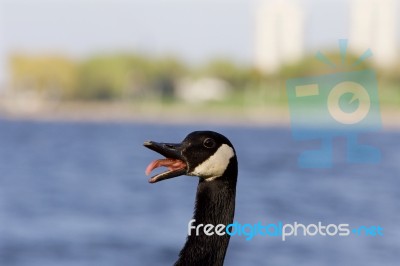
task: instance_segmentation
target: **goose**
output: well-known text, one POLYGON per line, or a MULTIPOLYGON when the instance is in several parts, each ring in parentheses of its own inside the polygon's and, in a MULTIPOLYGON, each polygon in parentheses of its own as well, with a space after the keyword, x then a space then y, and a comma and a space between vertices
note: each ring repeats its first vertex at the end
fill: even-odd
MULTIPOLYGON (((211 224, 215 226, 219 224, 227 225, 233 222, 235 207, 235 200, 238 168, 238 164, 235 149, 229 140, 221 134, 211 131, 197 131, 190 133, 180 144, 160 143, 152 141, 145 141, 144 146, 164 156, 166 158, 152 161, 145 170, 148 176, 155 168, 162 167, 168 167, 167 171, 156 175, 150 178, 148 182, 153 183, 183 175, 199 177, 195 202, 193 220, 193 226, 211 224)), ((229 234, 220 235, 216 234, 211 235, 207 235, 200 231, 199 235, 194 234, 189 234, 176 262, 174 266, 219 266, 223 265, 230 238, 229 234)))

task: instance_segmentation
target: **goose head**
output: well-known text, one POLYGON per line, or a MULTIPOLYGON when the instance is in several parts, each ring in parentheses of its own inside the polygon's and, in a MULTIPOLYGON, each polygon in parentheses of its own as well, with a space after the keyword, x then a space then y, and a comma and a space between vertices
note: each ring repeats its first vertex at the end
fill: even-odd
POLYGON ((145 173, 148 175, 155 169, 159 167, 168 167, 167 171, 155 175, 149 179, 149 183, 153 183, 183 175, 192 176, 198 176, 201 181, 212 181, 222 177, 229 178, 236 182, 236 175, 225 176, 230 171, 235 171, 237 174, 237 160, 235 151, 230 141, 224 136, 216 132, 210 131, 196 131, 191 133, 180 143, 161 143, 153 141, 145 141, 144 146, 156 152, 165 157, 165 158, 152 161, 148 166, 145 173))

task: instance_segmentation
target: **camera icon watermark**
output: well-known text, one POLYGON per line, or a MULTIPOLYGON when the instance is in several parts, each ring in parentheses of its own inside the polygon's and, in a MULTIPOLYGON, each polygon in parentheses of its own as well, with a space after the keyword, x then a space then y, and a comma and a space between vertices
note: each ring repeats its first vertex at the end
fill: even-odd
MULTIPOLYGON (((319 145, 317 149, 303 151, 300 155, 298 161, 300 168, 328 168, 333 166, 333 140, 339 137, 346 138, 346 162, 351 163, 378 163, 381 158, 380 150, 370 145, 359 143, 359 134, 379 131, 382 127, 379 104, 378 89, 376 75, 373 70, 366 70, 339 72, 318 76, 289 79, 286 84, 291 120, 292 137, 298 141, 318 141, 319 145)), ((347 40, 340 40, 341 54, 345 58, 347 44, 347 40)), ((361 62, 371 55, 369 49, 356 63, 361 62)), ((326 63, 331 63, 321 54, 317 54, 318 58, 326 63)))

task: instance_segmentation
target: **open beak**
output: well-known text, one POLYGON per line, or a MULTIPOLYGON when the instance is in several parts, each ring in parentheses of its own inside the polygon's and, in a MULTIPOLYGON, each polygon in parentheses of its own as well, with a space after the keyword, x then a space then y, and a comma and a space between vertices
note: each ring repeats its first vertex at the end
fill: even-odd
POLYGON ((149 181, 151 183, 155 183, 167 179, 187 174, 187 164, 184 159, 181 152, 181 144, 158 143, 151 141, 144 142, 144 146, 164 156, 166 159, 160 159, 152 161, 146 168, 146 175, 148 175, 155 169, 159 167, 167 167, 168 169, 167 171, 156 175, 150 178, 149 181))

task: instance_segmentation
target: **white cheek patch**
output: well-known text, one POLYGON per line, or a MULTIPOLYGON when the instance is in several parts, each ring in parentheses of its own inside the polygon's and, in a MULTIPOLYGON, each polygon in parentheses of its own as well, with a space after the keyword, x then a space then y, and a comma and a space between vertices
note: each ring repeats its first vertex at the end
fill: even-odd
POLYGON ((223 144, 214 154, 205 161, 196 167, 192 173, 194 175, 206 178, 209 182, 214 179, 223 175, 229 164, 230 159, 235 155, 233 150, 229 145, 223 144))

